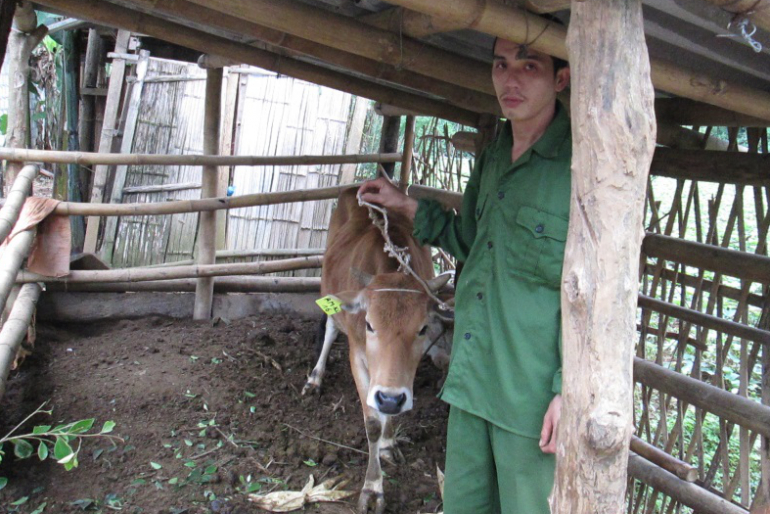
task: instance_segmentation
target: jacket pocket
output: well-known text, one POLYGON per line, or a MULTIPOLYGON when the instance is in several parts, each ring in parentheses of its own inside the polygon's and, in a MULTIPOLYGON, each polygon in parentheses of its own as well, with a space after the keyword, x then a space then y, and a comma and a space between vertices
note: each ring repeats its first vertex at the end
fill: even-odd
POLYGON ((513 270, 533 277, 555 287, 560 286, 568 226, 568 220, 559 216, 548 213, 529 206, 522 206, 516 214, 515 225, 516 239, 511 252, 509 264, 513 270))

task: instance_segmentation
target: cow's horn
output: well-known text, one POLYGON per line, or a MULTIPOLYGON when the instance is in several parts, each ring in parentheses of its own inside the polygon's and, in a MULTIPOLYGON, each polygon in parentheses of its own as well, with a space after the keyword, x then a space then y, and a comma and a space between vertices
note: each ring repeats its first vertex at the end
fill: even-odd
POLYGON ((431 291, 435 293, 443 287, 449 281, 451 277, 451 273, 445 273, 434 278, 427 281, 427 283, 431 291))
POLYGON ((371 283, 373 279, 373 275, 367 273, 355 267, 351 267, 351 276, 357 280, 362 286, 366 287, 371 283))

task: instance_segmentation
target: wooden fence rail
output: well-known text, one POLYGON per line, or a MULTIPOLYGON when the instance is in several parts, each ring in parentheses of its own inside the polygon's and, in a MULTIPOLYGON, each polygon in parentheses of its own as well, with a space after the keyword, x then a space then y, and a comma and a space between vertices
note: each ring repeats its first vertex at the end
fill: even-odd
POLYGON ((738 425, 759 433, 766 437, 770 437, 770 407, 745 397, 740 396, 643 359, 636 357, 634 361, 634 376, 636 381, 677 398, 738 425))

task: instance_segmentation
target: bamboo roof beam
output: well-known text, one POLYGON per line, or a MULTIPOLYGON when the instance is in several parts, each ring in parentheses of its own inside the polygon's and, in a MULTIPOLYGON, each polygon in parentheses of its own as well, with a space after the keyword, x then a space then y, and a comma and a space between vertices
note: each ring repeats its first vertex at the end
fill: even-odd
MULTIPOLYGON (((478 114, 443 102, 382 85, 250 46, 221 37, 216 36, 156 17, 97 0, 40 0, 39 4, 103 24, 145 34, 162 39, 168 39, 172 34, 175 43, 201 52, 225 56, 237 61, 356 95, 418 111, 430 116, 434 116, 474 127, 478 122, 478 114)), ((488 80, 487 74, 483 77, 488 80)))
POLYGON ((461 86, 438 80, 378 61, 360 56, 267 27, 242 18, 224 14, 186 0, 157 0, 150 9, 152 13, 180 18, 200 26, 209 26, 238 35, 248 44, 259 42, 281 48, 315 58, 330 64, 406 87, 444 98, 450 103, 475 112, 501 114, 497 100, 492 94, 481 93, 461 86))
POLYGON ((762 128, 770 126, 770 121, 739 113, 711 105, 685 98, 658 98, 655 102, 656 118, 659 124, 667 123, 681 125, 738 127, 757 127, 762 128))
MULTIPOLYGON (((567 29, 535 16, 527 15, 525 11, 509 5, 505 5, 495 0, 445 0, 439 3, 432 0, 390 0, 390 3, 430 15, 450 20, 476 20, 472 28, 486 33, 514 41, 524 42, 528 37, 532 48, 559 58, 569 59, 565 41, 567 29)), ((653 86, 664 91, 747 115, 770 120, 770 93, 694 72, 670 62, 661 60, 650 60, 653 86)))
POLYGON ((571 5, 571 0, 525 0, 525 4, 528 10, 541 14, 554 12, 562 10, 570 9, 571 5))
POLYGON ((392 32, 404 34, 417 39, 439 33, 448 32, 467 28, 473 20, 461 23, 456 21, 450 21, 410 10, 397 7, 366 15, 358 19, 366 24, 392 32))
MULTIPOLYGON (((322 44, 394 66, 487 94, 495 94, 490 78, 490 67, 486 63, 444 51, 408 37, 371 26, 353 19, 291 0, 189 0, 194 3, 229 15, 237 17, 322 44)), ((450 19, 465 23, 465 19, 456 17, 450 19)), ((141 3, 151 3, 147 0, 141 0, 141 3)), ((437 2, 439 8, 444 2, 437 2)))
POLYGON ((720 8, 728 12, 738 15, 744 15, 758 28, 770 32, 770 0, 706 0, 707 2, 720 8))

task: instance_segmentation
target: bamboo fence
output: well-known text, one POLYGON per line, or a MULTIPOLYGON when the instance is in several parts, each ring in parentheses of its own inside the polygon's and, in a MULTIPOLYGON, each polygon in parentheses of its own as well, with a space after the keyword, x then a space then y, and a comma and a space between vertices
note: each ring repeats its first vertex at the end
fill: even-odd
MULTIPOLYGON (((681 512, 763 512, 760 498, 767 498, 770 469, 768 458, 770 343, 770 310, 768 278, 767 238, 770 221, 770 189, 766 180, 749 185, 732 171, 702 180, 695 168, 679 165, 691 175, 679 174, 678 178, 651 177, 648 192, 646 221, 649 234, 644 246, 647 258, 643 260, 639 319, 640 339, 637 347, 636 436, 697 470, 694 484, 686 486, 663 475, 660 469, 645 467, 637 457, 631 459, 627 512, 649 514, 681 512), (754 409, 750 415, 724 411, 724 406, 734 409, 741 405, 754 409), (680 246, 690 246, 686 252, 676 250, 680 246)), ((749 129, 746 133, 750 153, 768 155, 767 132, 749 129)), ((739 129, 730 129, 730 150, 737 152, 739 129)), ((712 130, 710 126, 703 135, 704 145, 712 130)))

